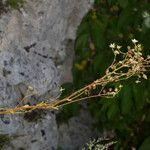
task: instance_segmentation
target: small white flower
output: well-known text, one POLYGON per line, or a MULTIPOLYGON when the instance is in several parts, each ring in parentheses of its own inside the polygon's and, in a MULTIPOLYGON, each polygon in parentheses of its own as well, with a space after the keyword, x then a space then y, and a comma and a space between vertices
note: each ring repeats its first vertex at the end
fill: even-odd
POLYGON ((114 47, 115 49, 115 43, 112 43, 108 46, 113 49, 114 47))
POLYGON ((146 10, 144 13, 143 11, 143 18, 148 18, 150 15, 146 10))
POLYGON ((115 55, 119 54, 119 51, 115 50, 114 53, 115 55))
POLYGON ((120 88, 122 88, 124 86, 120 84, 119 87, 120 88))
POLYGON ((117 45, 117 49, 119 50, 122 46, 117 45))
POLYGON ((118 88, 114 88, 116 89, 113 91, 118 92, 118 88))
POLYGON ((128 51, 130 49, 132 48, 129 46, 127 46, 128 51))
POLYGON ((138 42, 136 39, 132 39, 132 41, 134 44, 138 42))
POLYGON ((138 44, 137 47, 140 48, 143 46, 140 44, 138 44))
POLYGON ((146 75, 144 74, 143 73, 143 77, 146 81, 148 79, 146 75))
POLYGON ((65 89, 61 87, 60 90, 61 94, 65 89))
POLYGON ((142 81, 136 80, 135 83, 137 83, 137 84, 141 82, 142 81))

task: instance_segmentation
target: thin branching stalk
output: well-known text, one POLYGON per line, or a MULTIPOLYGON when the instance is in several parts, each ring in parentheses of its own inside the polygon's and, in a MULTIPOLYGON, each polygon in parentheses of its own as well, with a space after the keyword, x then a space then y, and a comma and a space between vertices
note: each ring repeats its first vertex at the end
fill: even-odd
MULTIPOLYGON (((49 102, 44 102, 44 101, 32 106, 28 105, 21 106, 19 105, 13 108, 1 108, 0 110, 0 114, 8 114, 23 113, 30 112, 36 109, 54 109, 58 110, 59 109, 63 106, 73 103, 85 100, 92 100, 95 98, 99 97, 112 98, 121 91, 122 85, 117 86, 119 87, 112 88, 108 88, 108 84, 118 82, 123 80, 127 80, 127 79, 132 77, 133 76, 137 76, 137 80, 134 82, 139 83, 141 78, 147 79, 147 77, 145 73, 146 72, 148 67, 150 67, 150 56, 147 56, 145 59, 142 55, 142 46, 140 43, 139 45, 137 40, 133 39, 132 41, 134 45, 132 49, 129 45, 127 48, 127 52, 125 53, 120 50, 121 48, 122 47, 114 44, 110 44, 110 48, 111 48, 114 54, 114 58, 113 61, 109 67, 107 68, 104 76, 98 79, 82 88, 78 90, 66 97, 62 99, 57 99, 53 101, 49 102)), ((34 91, 30 85, 29 89, 34 91)), ((24 100, 28 96, 25 96, 24 100)))

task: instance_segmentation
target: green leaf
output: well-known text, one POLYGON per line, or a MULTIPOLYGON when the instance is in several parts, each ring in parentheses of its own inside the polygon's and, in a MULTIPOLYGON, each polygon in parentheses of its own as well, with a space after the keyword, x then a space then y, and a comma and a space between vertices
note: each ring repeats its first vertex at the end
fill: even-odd
POLYGON ((146 138, 140 147, 139 150, 150 150, 150 137, 146 138))
POLYGON ((80 36, 82 36, 84 34, 88 34, 89 32, 89 26, 87 21, 83 21, 79 27, 77 33, 77 37, 80 36))
POLYGON ((123 114, 127 114, 131 112, 132 104, 133 106, 132 95, 132 87, 128 85, 126 85, 123 89, 123 90, 121 94, 121 103, 120 101, 121 105, 121 110, 123 114))
POLYGON ((76 41, 75 48, 75 49, 77 53, 82 52, 85 48, 85 51, 88 47, 88 44, 89 34, 84 34, 80 36, 79 36, 76 41))
POLYGON ((133 93, 135 105, 137 110, 140 109, 142 109, 143 106, 145 101, 144 102, 143 96, 144 98, 144 90, 145 88, 143 86, 139 85, 135 85, 137 84, 133 85, 133 93))
POLYGON ((24 6, 22 5, 26 2, 23 0, 6 0, 5 3, 6 6, 11 8, 14 9, 18 9, 22 7, 24 6))
POLYGON ((93 65, 94 73, 96 73, 100 74, 104 67, 103 68, 104 64, 103 62, 104 56, 102 53, 100 53, 96 55, 94 59, 93 65))
POLYGON ((116 102, 113 102, 108 109, 107 114, 107 116, 109 120, 113 118, 114 116, 115 118, 115 116, 119 111, 119 110, 118 106, 116 102))
POLYGON ((104 100, 106 101, 102 101, 101 100, 102 104, 101 112, 106 112, 106 111, 109 107, 111 105, 111 101, 109 100, 104 100))
POLYGON ((95 48, 99 48, 102 49, 104 46, 105 42, 105 38, 104 33, 105 33, 106 25, 104 24, 99 20, 91 20, 90 24, 91 22, 90 31, 91 37, 93 41, 95 46, 97 47, 95 48))
POLYGON ((128 3, 128 0, 118 0, 119 5, 123 8, 127 7, 128 3))
POLYGON ((110 5, 116 1, 117 0, 107 0, 108 4, 110 5))
POLYGON ((123 29, 121 28, 127 27, 128 24, 133 21, 133 16, 134 18, 133 13, 133 8, 131 7, 129 7, 125 9, 120 13, 118 20, 118 30, 123 29))

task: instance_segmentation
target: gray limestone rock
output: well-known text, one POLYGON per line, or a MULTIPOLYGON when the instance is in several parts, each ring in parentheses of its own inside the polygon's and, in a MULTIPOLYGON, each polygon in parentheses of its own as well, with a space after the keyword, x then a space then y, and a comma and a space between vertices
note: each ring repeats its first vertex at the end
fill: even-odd
POLYGON ((90 114, 85 111, 82 110, 79 116, 72 117, 68 122, 69 123, 63 123, 59 126, 58 131, 59 136, 58 141, 58 146, 64 150, 81 150, 86 144, 87 143, 94 138, 96 138, 100 135, 98 131, 93 125, 95 122, 90 115, 90 114))
MULTIPOLYGON (((26 0, 25 6, 20 11, 13 11, 0 16, 0 107, 14 107, 18 104, 27 103, 33 104, 46 97, 50 100, 59 96, 59 90, 62 83, 72 80, 71 75, 71 68, 73 56, 73 46, 77 28, 86 12, 88 11, 92 4, 89 0, 26 0), (31 95, 24 103, 19 100, 28 94, 28 86, 34 87, 35 95, 31 95)), ((40 115, 36 112, 25 119, 25 114, 7 115, 0 115, 0 134, 5 134, 10 136, 11 140, 10 144, 6 145, 4 149, 17 150, 21 149, 28 150, 52 150, 57 148, 59 140, 59 133, 54 114, 50 112, 44 113, 39 119, 34 122, 30 122, 27 118, 31 119, 40 115)))

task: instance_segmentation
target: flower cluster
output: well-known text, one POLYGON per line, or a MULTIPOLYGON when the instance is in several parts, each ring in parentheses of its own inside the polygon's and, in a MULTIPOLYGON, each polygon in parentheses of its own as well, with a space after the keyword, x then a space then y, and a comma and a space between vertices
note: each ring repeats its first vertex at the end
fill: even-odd
POLYGON ((134 46, 132 49, 129 45, 127 48, 127 52, 125 53, 121 51, 120 52, 121 46, 116 45, 113 43, 114 44, 110 44, 110 48, 111 48, 114 54, 114 60, 112 64, 110 66, 106 71, 106 74, 110 81, 111 80, 113 82, 117 82, 115 81, 126 79, 132 76, 137 75, 138 77, 138 81, 137 79, 136 83, 139 83, 139 79, 142 78, 147 79, 147 77, 145 73, 146 71, 146 67, 149 67, 150 60, 150 56, 146 56, 148 57, 145 59, 143 58, 142 53, 142 45, 137 43, 139 42, 135 39, 132 40, 134 46), (123 56, 123 59, 119 61, 116 60, 118 54, 123 56), (124 71, 125 70, 127 71, 124 71))
POLYGON ((82 148, 82 150, 88 149, 89 150, 94 150, 92 149, 97 150, 108 150, 110 146, 116 143, 115 141, 111 141, 110 143, 109 139, 103 138, 98 138, 97 140, 95 139, 88 142, 90 143, 87 143, 87 148, 83 147, 85 148, 82 148), (104 143, 105 140, 106 143, 104 143))

